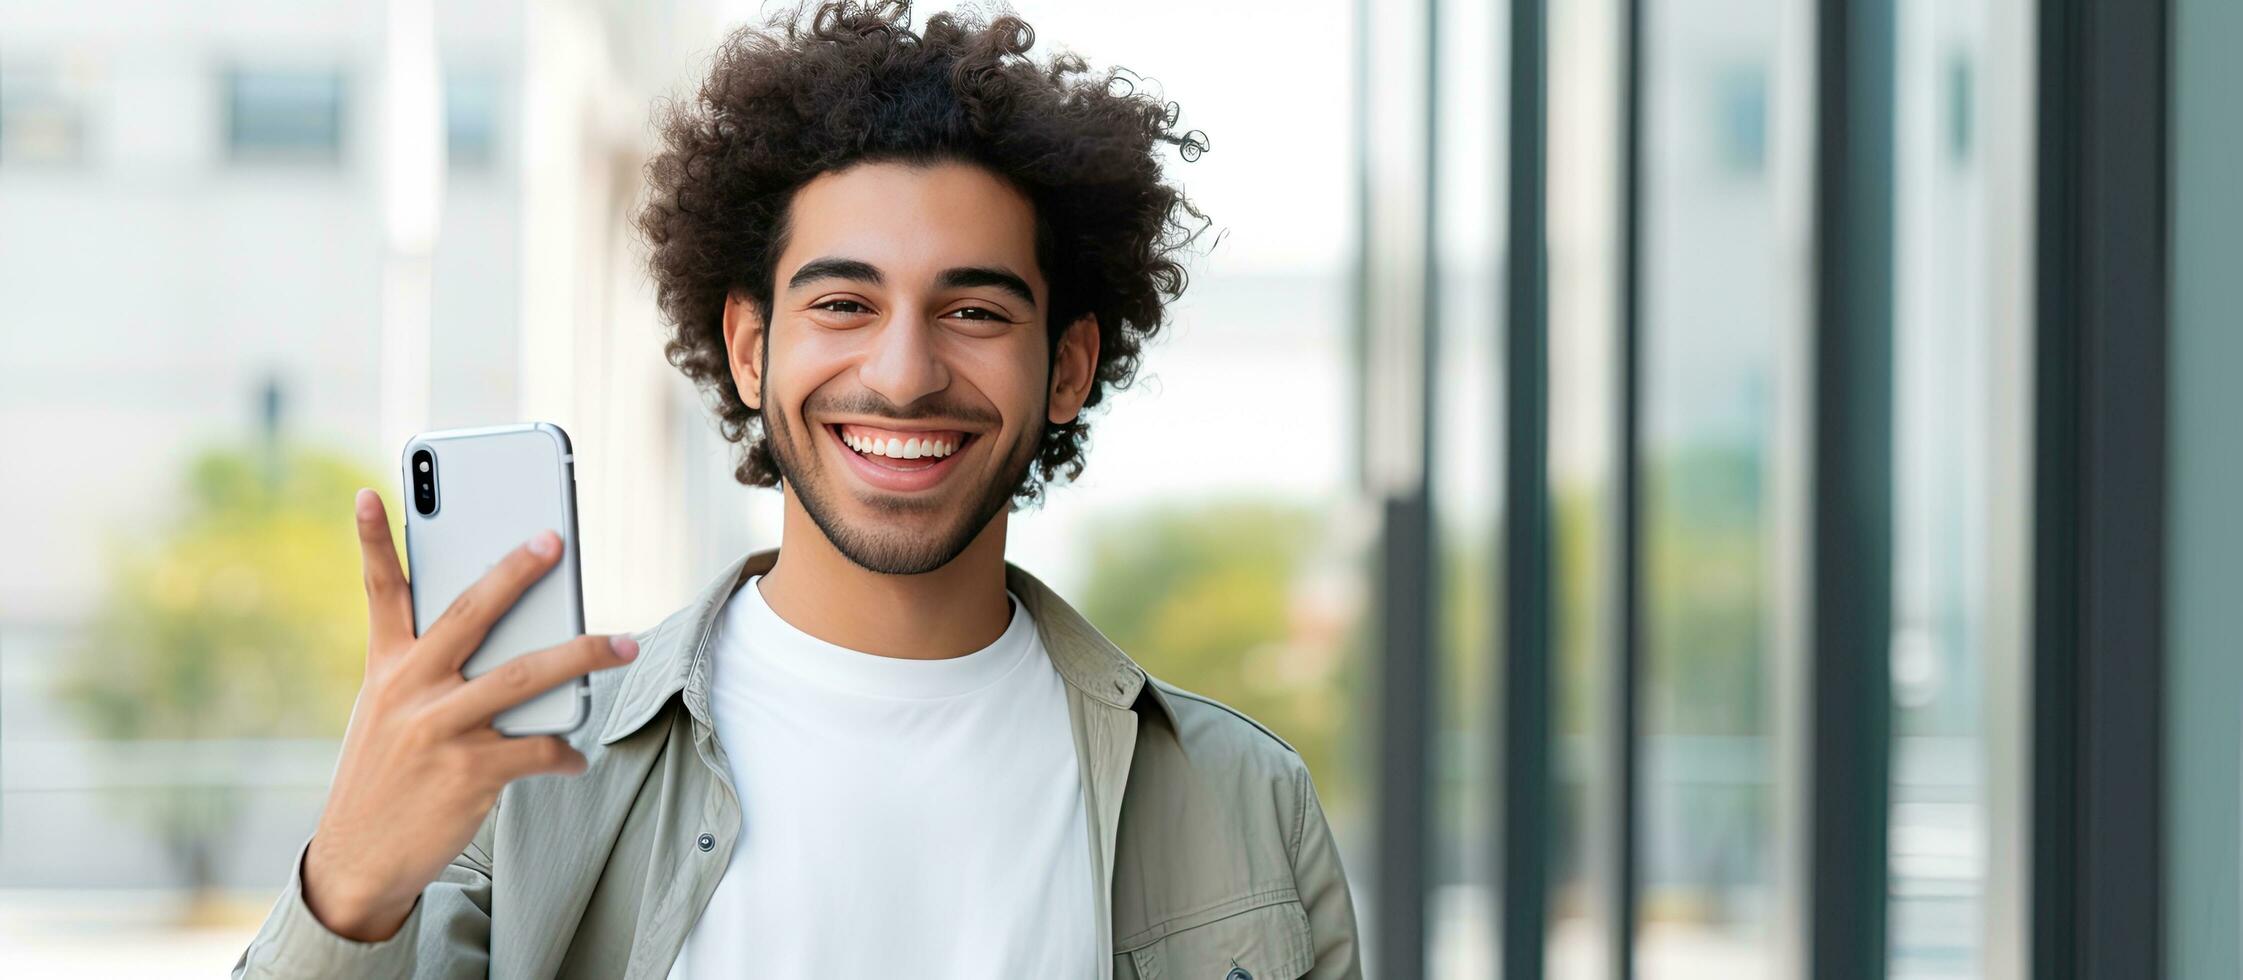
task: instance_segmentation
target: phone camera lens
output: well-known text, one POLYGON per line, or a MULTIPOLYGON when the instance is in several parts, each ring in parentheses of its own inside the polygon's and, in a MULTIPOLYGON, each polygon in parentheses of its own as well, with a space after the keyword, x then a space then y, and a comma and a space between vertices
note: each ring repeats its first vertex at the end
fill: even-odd
POLYGON ((434 514, 436 507, 435 480, 433 470, 434 459, 432 450, 423 448, 413 454, 412 469, 421 474, 414 487, 415 507, 422 516, 434 514))

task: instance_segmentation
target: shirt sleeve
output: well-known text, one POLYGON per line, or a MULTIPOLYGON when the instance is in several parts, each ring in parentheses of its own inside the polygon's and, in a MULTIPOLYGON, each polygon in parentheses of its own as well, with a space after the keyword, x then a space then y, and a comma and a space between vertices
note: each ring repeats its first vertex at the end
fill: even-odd
POLYGON ((1362 977, 1359 939, 1352 897, 1334 840, 1313 784, 1304 766, 1298 774, 1301 797, 1299 805, 1300 838, 1294 853, 1295 882, 1307 911, 1314 954, 1313 966, 1307 976, 1319 980, 1362 977))
POLYGON ((422 893, 396 934, 378 942, 357 941, 332 932, 309 909, 303 896, 302 869, 310 839, 298 849, 286 884, 262 927, 232 968, 233 980, 268 978, 304 978, 483 977, 488 971, 492 869, 489 846, 496 819, 496 807, 468 845, 422 893))

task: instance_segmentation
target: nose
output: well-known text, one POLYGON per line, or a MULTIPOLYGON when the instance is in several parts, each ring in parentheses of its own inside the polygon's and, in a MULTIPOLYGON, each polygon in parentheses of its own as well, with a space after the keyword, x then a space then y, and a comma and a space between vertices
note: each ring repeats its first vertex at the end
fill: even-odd
POLYGON ((860 382, 895 405, 908 405, 925 396, 944 390, 949 384, 947 368, 941 361, 936 347, 935 324, 920 316, 894 316, 881 325, 870 341, 871 347, 859 369, 860 382))

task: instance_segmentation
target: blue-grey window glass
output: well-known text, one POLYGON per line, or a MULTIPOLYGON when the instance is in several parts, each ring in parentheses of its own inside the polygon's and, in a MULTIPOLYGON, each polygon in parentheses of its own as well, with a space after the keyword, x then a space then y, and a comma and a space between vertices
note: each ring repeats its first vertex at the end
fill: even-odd
POLYGON ((488 169, 495 162, 498 150, 499 85, 495 77, 482 73, 459 73, 446 79, 444 95, 447 162, 454 169, 473 170, 488 169))
POLYGON ((1957 52, 1948 65, 1946 93, 1948 147, 1951 160, 1957 163, 1965 162, 1970 155, 1975 124, 1972 111, 1975 85, 1973 64, 1968 54, 1957 52))
POLYGON ((1643 7, 1641 207, 1641 582, 1642 621, 1636 968, 1645 980, 1792 976, 1782 949, 1794 898, 1786 869, 1796 831, 1784 815, 1804 791, 1788 758, 1784 705, 1800 657, 1791 627, 1803 613, 1790 557, 1804 553, 1795 487, 1807 461, 1787 434, 1805 417, 1793 392, 1808 296, 1803 165, 1812 116, 1769 114, 1772 70, 1787 93, 1812 86, 1812 75, 1797 46, 1810 43, 1780 0, 1733 0, 1718 7, 1654 2, 1643 7))
POLYGON ((1722 71, 1717 77, 1715 89, 1717 152, 1720 165, 1725 172, 1740 177, 1758 176, 1765 168, 1767 136, 1767 75, 1765 67, 1759 64, 1740 64, 1722 71))
POLYGON ((339 71, 314 69, 232 69, 224 77, 228 157, 236 161, 272 161, 330 163, 340 161, 346 108, 346 82, 339 71))
POLYGON ((12 68, 0 71, 0 166, 66 166, 81 163, 85 155, 85 106, 69 92, 56 72, 33 68, 12 68))

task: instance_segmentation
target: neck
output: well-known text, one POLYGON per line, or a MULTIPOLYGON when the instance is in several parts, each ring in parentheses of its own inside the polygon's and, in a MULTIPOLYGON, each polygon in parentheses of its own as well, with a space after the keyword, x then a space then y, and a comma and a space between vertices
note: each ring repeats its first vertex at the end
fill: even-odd
POLYGON ((858 566, 837 550, 802 507, 790 489, 786 489, 780 553, 758 583, 763 599, 780 618, 816 638, 859 652, 905 659, 938 659, 962 656, 988 646, 1004 633, 1012 614, 1005 592, 1004 542, 1008 513, 1001 511, 958 556, 938 569, 915 575, 885 575, 858 566))

